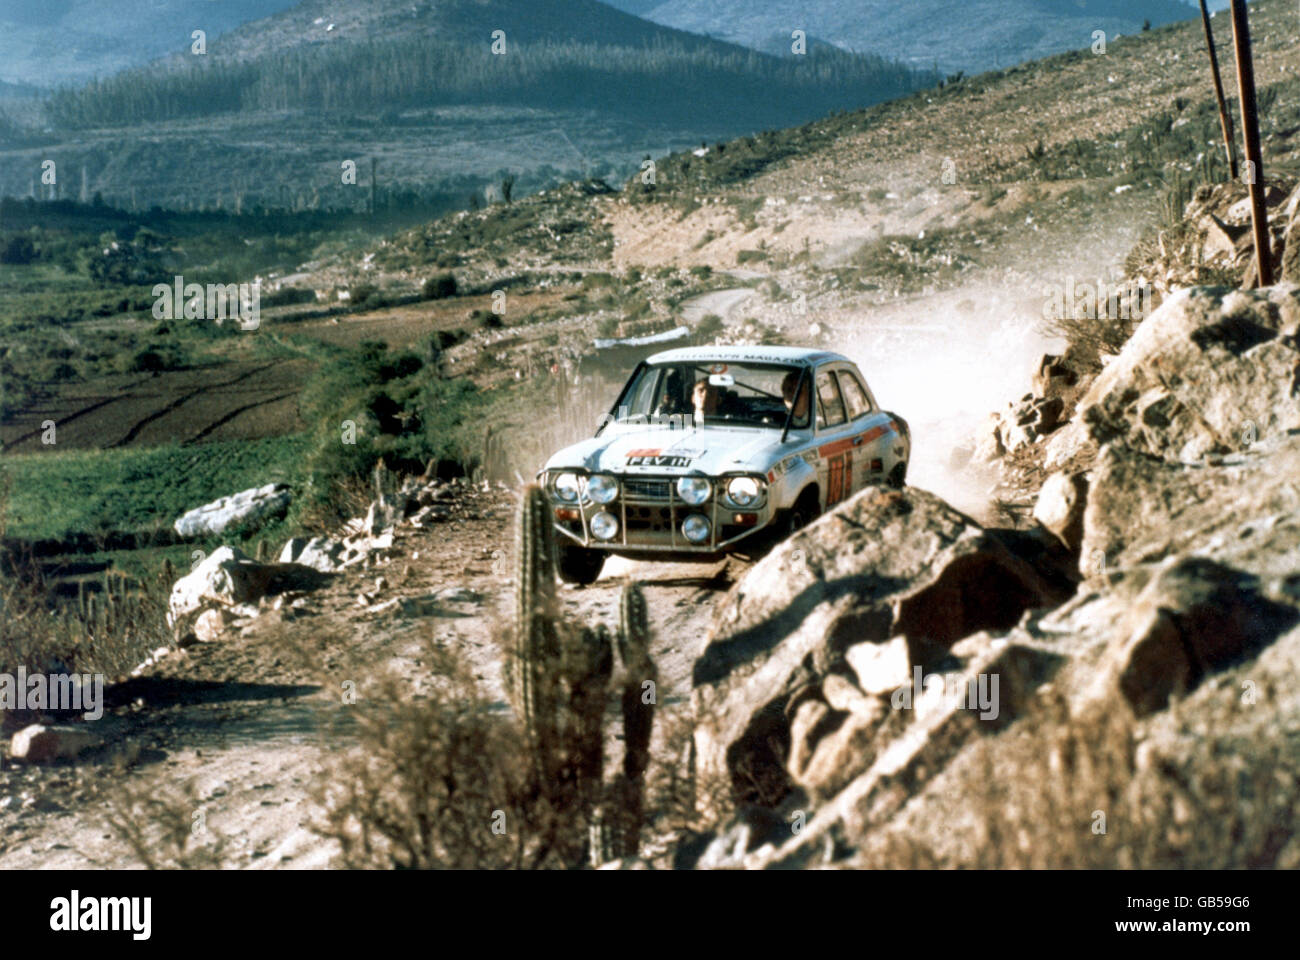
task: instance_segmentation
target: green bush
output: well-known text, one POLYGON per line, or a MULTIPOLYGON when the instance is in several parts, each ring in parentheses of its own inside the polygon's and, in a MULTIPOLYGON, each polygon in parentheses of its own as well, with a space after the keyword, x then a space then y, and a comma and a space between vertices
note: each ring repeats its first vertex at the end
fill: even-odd
POLYGON ((710 313, 701 318, 695 329, 696 336, 702 338, 711 338, 716 336, 725 328, 722 319, 719 315, 710 313))
MULTIPOLYGON (((421 470, 431 459, 469 466, 473 457, 466 438, 475 431, 471 426, 478 397, 474 385, 465 379, 442 380, 434 366, 412 351, 391 352, 384 342, 365 341, 353 350, 343 350, 323 364, 300 400, 305 420, 318 424, 307 460, 310 498, 317 506, 332 501, 341 487, 359 477, 364 477, 382 456, 388 465, 399 470, 421 470)), ((457 334, 439 331, 424 341, 426 355, 453 342, 457 334)))
POLYGON ((15 265, 28 265, 37 259, 36 247, 30 237, 21 234, 8 237, 0 244, 0 263, 15 265))
POLYGON ((375 298, 379 295, 379 289, 376 285, 368 283, 362 283, 348 289, 350 303, 354 305, 363 305, 375 298))
POLYGON ((186 366, 187 360, 185 353, 180 347, 172 344, 162 344, 150 346, 134 354, 129 363, 128 372, 155 373, 182 369, 186 366))
POLYGON ((443 273, 425 280, 421 289, 422 295, 425 300, 433 300, 444 299, 456 296, 458 288, 455 276, 450 273, 443 273))

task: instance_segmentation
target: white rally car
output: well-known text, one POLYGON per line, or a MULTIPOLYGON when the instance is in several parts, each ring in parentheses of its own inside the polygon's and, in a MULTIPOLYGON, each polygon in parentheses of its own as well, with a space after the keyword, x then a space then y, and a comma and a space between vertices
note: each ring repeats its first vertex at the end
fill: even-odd
POLYGON ((593 583, 610 553, 635 559, 705 561, 783 537, 869 484, 904 485, 910 453, 910 432, 900 416, 881 410, 856 365, 838 353, 794 347, 700 347, 662 351, 638 365, 594 437, 556 452, 538 476, 553 503, 560 577, 570 583, 593 583))

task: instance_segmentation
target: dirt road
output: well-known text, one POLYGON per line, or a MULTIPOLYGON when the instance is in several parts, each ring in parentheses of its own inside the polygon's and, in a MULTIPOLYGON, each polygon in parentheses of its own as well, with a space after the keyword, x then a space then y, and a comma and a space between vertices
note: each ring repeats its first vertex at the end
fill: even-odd
MULTIPOLYGON (((109 710, 95 728, 110 740, 111 748, 71 766, 26 767, 10 761, 0 765, 0 868, 127 868, 141 865, 105 822, 107 793, 123 781, 150 793, 192 783, 195 797, 188 816, 224 841, 220 862, 230 868, 320 868, 328 866, 336 848, 309 828, 317 814, 311 798, 336 755, 356 743, 343 691, 349 681, 362 691, 380 670, 395 670, 417 694, 428 678, 422 660, 427 639, 459 648, 500 709, 505 709, 498 641, 513 612, 513 494, 498 490, 467 494, 453 519, 436 527, 399 528, 392 559, 365 570, 348 571, 292 609, 266 611, 244 628, 170 657, 112 691, 109 710), (126 770, 115 768, 111 753, 124 746, 141 753, 126 770), (380 575, 392 586, 376 590, 380 575), (364 591, 374 602, 357 602, 364 591)), ((701 566, 614 561, 591 588, 560 587, 565 615, 582 622, 617 625, 619 590, 630 580, 642 581, 649 605, 659 683, 660 718, 669 716, 689 700, 691 666, 701 650, 715 603, 735 573, 737 560, 701 566)))

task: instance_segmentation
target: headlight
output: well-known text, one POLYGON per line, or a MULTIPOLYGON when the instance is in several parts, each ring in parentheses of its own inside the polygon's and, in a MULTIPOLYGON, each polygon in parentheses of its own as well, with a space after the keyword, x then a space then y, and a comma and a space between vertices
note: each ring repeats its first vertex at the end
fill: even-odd
POLYGON ((738 507, 750 507, 759 501, 761 491, 759 484, 753 477, 737 477, 730 480, 727 485, 727 498, 738 507))
POLYGON ((578 476, 572 473, 560 473, 554 481, 554 490, 557 497, 566 502, 577 502, 580 494, 580 482, 578 476))
POLYGON ((695 506, 704 503, 710 496, 712 489, 710 482, 706 479, 701 477, 682 477, 677 482, 676 488, 678 494, 687 504, 695 506))
POLYGON ((589 478, 587 484, 587 493, 591 500, 599 504, 608 504, 617 496, 619 489, 618 480, 608 475, 597 474, 589 478))
POLYGON ((694 543, 700 543, 708 540, 710 533, 710 524, 707 518, 699 514, 691 514, 683 521, 681 529, 683 536, 688 540, 694 543))
POLYGON ((611 540, 617 535, 619 528, 619 522, 613 515, 602 510, 590 519, 590 528, 593 535, 600 540, 611 540))

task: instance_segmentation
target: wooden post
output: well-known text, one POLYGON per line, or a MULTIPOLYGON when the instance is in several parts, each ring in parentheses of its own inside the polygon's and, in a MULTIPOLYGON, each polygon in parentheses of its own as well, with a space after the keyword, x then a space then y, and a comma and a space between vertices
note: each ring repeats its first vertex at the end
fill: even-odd
POLYGON ((1270 286, 1272 282, 1272 270, 1266 205, 1263 190, 1262 157, 1259 136, 1256 97, 1246 4, 1245 0, 1231 0, 1234 41, 1246 160, 1246 177, 1251 201, 1253 230, 1257 264, 1257 286, 1270 286))
POLYGON ((1210 18, 1205 0, 1199 0, 1205 36, 1212 72, 1213 80, 1227 156, 1230 168, 1230 179, 1234 180, 1238 179, 1238 167, 1233 142, 1232 120, 1226 103, 1210 18))

